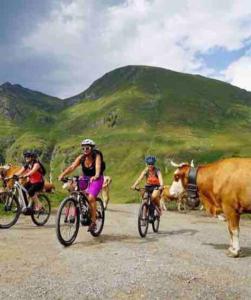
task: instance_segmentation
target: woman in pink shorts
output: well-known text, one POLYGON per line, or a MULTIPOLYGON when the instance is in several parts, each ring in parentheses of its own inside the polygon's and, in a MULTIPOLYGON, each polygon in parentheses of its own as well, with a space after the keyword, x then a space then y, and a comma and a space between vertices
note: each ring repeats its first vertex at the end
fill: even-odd
POLYGON ((101 152, 95 148, 95 141, 88 139, 84 139, 81 144, 83 150, 83 154, 79 155, 72 164, 61 173, 58 179, 61 180, 68 174, 74 171, 77 167, 81 166, 83 175, 80 179, 80 190, 86 190, 88 194, 88 198, 90 206, 92 223, 89 227, 89 230, 95 230, 96 224, 96 198, 100 191, 101 191, 104 179, 103 177, 103 173, 105 169, 105 164, 103 160, 103 156, 101 152))

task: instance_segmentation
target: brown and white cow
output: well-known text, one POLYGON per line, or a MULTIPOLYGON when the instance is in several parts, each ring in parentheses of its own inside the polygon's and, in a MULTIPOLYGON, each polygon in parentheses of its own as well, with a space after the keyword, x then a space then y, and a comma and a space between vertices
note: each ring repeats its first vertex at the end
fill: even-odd
POLYGON ((176 201, 177 203, 177 208, 179 212, 187 210, 186 209, 186 194, 185 190, 182 194, 183 188, 182 189, 181 193, 171 193, 170 188, 170 186, 166 185, 165 185, 161 194, 160 205, 161 203, 161 208, 162 210, 166 210, 165 202, 176 201))
MULTIPOLYGON (((231 239, 229 249, 229 255, 233 257, 238 257, 240 253, 239 234, 239 228, 240 214, 244 212, 251 212, 251 158, 230 158, 203 165, 198 166, 196 183, 197 183, 199 196, 207 212, 214 216, 223 212, 228 222, 228 227, 231 239)), ((181 164, 174 173, 174 179, 171 190, 180 192, 179 188, 186 189, 188 184, 188 176, 191 166, 188 164, 181 164)))

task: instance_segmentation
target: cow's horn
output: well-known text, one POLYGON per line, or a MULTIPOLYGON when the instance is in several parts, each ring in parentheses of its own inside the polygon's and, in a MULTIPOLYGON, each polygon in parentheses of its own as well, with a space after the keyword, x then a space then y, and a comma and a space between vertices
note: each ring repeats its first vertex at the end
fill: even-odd
POLYGON ((190 166, 193 167, 194 167, 194 160, 191 160, 190 166))
POLYGON ((170 164, 174 167, 178 167, 180 166, 171 160, 170 164))

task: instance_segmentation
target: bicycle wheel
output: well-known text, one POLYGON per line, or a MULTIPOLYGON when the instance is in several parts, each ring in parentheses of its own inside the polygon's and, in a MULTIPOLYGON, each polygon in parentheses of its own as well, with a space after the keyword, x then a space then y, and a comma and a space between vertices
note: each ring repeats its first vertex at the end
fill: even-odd
POLYGON ((17 221, 19 217, 21 212, 20 205, 15 195, 6 192, 1 195, 0 200, 0 228, 3 229, 7 229, 14 225, 17 221))
POLYGON ((138 218, 138 229, 139 233, 142 238, 146 236, 148 230, 149 218, 149 211, 147 203, 143 202, 145 203, 142 203, 139 209, 138 218))
POLYGON ((59 208, 57 213, 56 220, 56 231, 57 237, 60 243, 65 246, 70 246, 75 240, 77 236, 79 229, 80 221, 79 210, 77 205, 77 201, 73 197, 69 197, 65 199, 64 199, 59 208))
POLYGON ((103 229, 105 218, 105 212, 103 202, 100 198, 97 198, 96 201, 96 229, 92 231, 92 229, 90 232, 92 236, 96 237, 100 235, 103 229))
POLYGON ((34 224, 35 224, 38 226, 42 226, 46 224, 50 216, 51 210, 51 205, 50 201, 46 195, 44 194, 39 194, 38 197, 40 203, 37 204, 38 207, 36 207, 36 204, 33 204, 33 211, 31 215, 31 218, 34 224))
POLYGON ((159 214, 156 209, 154 209, 153 216, 152 224, 152 228, 154 232, 158 232, 159 228, 160 221, 160 217, 159 214))

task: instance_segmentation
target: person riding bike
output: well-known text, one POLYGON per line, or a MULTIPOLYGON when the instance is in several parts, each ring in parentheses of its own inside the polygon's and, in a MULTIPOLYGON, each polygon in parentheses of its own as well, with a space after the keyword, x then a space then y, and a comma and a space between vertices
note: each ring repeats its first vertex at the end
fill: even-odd
POLYGON ((98 195, 102 188, 103 182, 104 180, 103 173, 105 169, 105 164, 103 160, 102 152, 96 149, 96 145, 94 141, 90 139, 84 139, 81 144, 83 150, 83 154, 79 155, 72 164, 61 173, 58 179, 61 180, 68 174, 74 171, 77 167, 81 166, 83 175, 79 181, 79 186, 81 190, 86 190, 88 195, 88 199, 90 206, 91 214, 91 218, 92 222, 89 227, 89 231, 95 230, 96 226, 96 199, 98 195))
POLYGON ((31 150, 26 150, 23 154, 25 161, 22 167, 15 175, 23 178, 27 178, 27 182, 24 186, 28 193, 29 197, 29 202, 27 208, 23 208, 23 212, 26 213, 31 212, 32 210, 33 203, 35 203, 37 207, 38 208, 39 208, 40 202, 37 197, 35 193, 42 191, 44 186, 44 180, 45 170, 42 164, 38 159, 37 154, 35 151, 31 150))
POLYGON ((146 180, 146 187, 152 191, 152 193, 151 197, 153 202, 157 207, 159 211, 160 215, 161 213, 160 200, 161 192, 163 189, 163 178, 160 169, 155 166, 156 161, 156 157, 154 156, 147 156, 145 159, 145 164, 146 162, 147 166, 142 172, 131 188, 135 189, 140 182, 145 178, 146 180))

